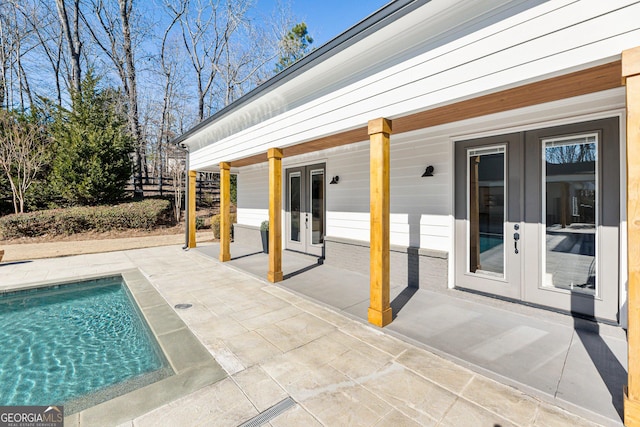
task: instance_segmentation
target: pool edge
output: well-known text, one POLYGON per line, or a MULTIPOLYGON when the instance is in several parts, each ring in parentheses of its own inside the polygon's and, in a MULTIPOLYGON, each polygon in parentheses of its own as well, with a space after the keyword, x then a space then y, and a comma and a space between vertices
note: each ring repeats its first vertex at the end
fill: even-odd
POLYGON ((64 426, 90 425, 95 426, 111 426, 125 423, 159 407, 221 380, 229 376, 173 309, 139 269, 134 268, 99 274, 86 275, 52 281, 42 281, 1 289, 0 293, 54 286, 110 277, 122 277, 129 292, 133 297, 140 312, 170 365, 174 374, 158 381, 65 417, 64 426))

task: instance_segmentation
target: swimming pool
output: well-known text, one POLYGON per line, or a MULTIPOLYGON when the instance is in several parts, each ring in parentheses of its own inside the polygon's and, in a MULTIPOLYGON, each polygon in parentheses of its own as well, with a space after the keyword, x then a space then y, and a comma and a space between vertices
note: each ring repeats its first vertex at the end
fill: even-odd
POLYGON ((121 276, 116 276, 71 284, 0 294, 0 405, 38 405, 65 404, 65 413, 72 413, 172 374, 172 372, 162 352, 141 316, 121 276))

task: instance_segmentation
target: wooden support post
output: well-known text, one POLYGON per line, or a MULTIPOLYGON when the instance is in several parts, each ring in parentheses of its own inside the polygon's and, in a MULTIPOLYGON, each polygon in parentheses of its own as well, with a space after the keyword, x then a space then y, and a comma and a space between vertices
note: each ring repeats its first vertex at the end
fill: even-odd
POLYGON ((627 190, 628 290, 627 303, 628 311, 628 383, 624 393, 624 422, 627 427, 640 426, 640 47, 622 52, 622 76, 626 86, 627 132, 627 190))
POLYGON ((389 169, 390 135, 392 128, 392 122, 387 119, 381 118, 368 122, 368 132, 370 136, 370 305, 368 311, 368 321, 382 328, 392 322, 392 310, 390 306, 390 242, 390 173, 389 169))
POLYGON ((273 283, 278 282, 283 280, 282 263, 282 233, 281 220, 282 198, 282 150, 277 148, 268 149, 269 175, 269 262, 268 280, 273 283))
POLYGON ((230 260, 230 245, 231 235, 230 212, 230 163, 226 162, 221 162, 220 165, 220 250, 219 259, 222 263, 230 260))
POLYGON ((187 208, 189 213, 188 216, 189 220, 188 223, 189 235, 188 244, 188 248, 196 248, 196 180, 197 172, 194 170, 189 170, 189 181, 188 185, 189 197, 189 203, 187 208))

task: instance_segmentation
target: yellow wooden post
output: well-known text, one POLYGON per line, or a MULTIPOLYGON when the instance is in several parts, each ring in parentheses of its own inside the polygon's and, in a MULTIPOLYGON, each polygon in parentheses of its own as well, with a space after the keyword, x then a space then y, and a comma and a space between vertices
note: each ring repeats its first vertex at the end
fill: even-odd
POLYGON ((622 52, 622 76, 626 86, 627 130, 627 205, 628 271, 628 298, 627 302, 628 312, 628 383, 624 395, 624 422, 627 427, 640 426, 640 47, 622 52))
POLYGON ((189 231, 188 248, 196 248, 196 178, 197 172, 194 170, 189 170, 189 180, 188 187, 189 195, 188 212, 189 212, 188 219, 189 217, 188 225, 189 231))
POLYGON ((283 275, 281 262, 282 250, 281 212, 282 206, 282 169, 281 160, 283 156, 281 149, 275 148, 268 149, 269 175, 269 263, 268 280, 273 283, 278 282, 283 280, 283 275))
POLYGON ((230 212, 230 163, 226 162, 221 162, 220 165, 220 248, 219 259, 222 263, 230 260, 230 245, 231 235, 230 212))
POLYGON ((387 119, 382 118, 369 121, 368 126, 368 132, 370 136, 370 306, 368 310, 368 321, 382 328, 392 322, 392 310, 390 306, 390 275, 389 271, 390 263, 390 246, 389 242, 390 234, 390 174, 389 167, 390 135, 392 128, 392 122, 387 119))

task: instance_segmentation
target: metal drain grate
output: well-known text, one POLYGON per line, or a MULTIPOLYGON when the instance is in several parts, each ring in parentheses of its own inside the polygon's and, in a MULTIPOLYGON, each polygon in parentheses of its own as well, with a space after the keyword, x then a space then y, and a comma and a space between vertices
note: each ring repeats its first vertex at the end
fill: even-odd
POLYGON ((287 410, 296 405, 296 403, 290 396, 275 405, 259 414, 253 418, 240 425, 239 427, 257 427, 262 425, 268 422, 283 413, 287 410))
POLYGON ((185 303, 175 304, 174 308, 179 309, 187 309, 192 307, 192 304, 185 303))

